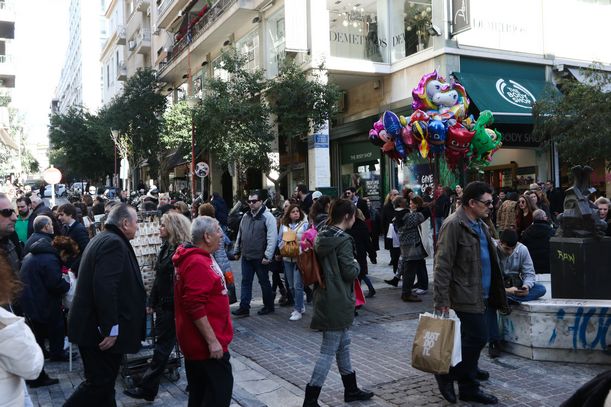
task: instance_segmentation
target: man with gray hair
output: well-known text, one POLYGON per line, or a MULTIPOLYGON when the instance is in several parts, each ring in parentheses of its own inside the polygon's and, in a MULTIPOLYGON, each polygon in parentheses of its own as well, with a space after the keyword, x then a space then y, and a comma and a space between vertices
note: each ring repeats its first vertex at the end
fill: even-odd
POLYGON ((198 406, 202 405, 225 407, 230 405, 233 385, 233 378, 228 347, 233 337, 233 329, 229 309, 229 300, 227 288, 223 273, 214 259, 213 254, 223 242, 223 233, 217 220, 207 216, 200 216, 193 221, 191 228, 192 244, 186 244, 178 247, 173 258, 176 271, 174 290, 175 317, 177 339, 185 358, 185 367, 189 389, 189 405, 198 406))
POLYGON ((28 254, 30 251, 33 244, 40 240, 44 238, 53 239, 54 235, 53 223, 51 218, 45 215, 39 215, 34 221, 34 232, 28 239, 24 247, 24 254, 28 254))
POLYGON ((115 206, 108 215, 104 231, 98 234, 91 240, 82 256, 79 269, 76 292, 69 316, 68 334, 71 342, 78 345, 83 363, 85 379, 68 399, 63 406, 116 406, 114 385, 124 353, 138 353, 145 335, 145 309, 146 295, 139 266, 130 241, 134 238, 138 228, 136 210, 124 203, 115 206))
MULTIPOLYGON (((42 198, 35 194, 33 194, 30 199, 32 212, 31 212, 27 229, 27 237, 29 238, 34 232, 34 222, 37 217, 41 215, 45 215, 54 220, 53 214, 50 208, 46 206, 42 198)), ((60 234, 59 233, 61 229, 58 225, 54 224, 54 233, 60 234)))

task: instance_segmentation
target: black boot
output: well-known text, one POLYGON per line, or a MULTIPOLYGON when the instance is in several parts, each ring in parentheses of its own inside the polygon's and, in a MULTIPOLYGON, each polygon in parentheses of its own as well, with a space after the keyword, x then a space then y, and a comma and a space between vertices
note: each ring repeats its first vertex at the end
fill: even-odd
POLYGON ((400 280, 397 276, 396 276, 389 280, 384 280, 384 282, 395 287, 397 287, 400 280))
POLYGON ((346 375, 341 375, 342 381, 345 389, 344 396, 344 401, 349 402, 361 400, 367 400, 373 397, 374 393, 366 390, 362 390, 357 387, 356 376, 354 371, 353 373, 346 375))
POLYGON ((48 376, 43 368, 39 375, 37 379, 33 380, 26 380, 27 385, 32 388, 35 388, 47 386, 54 385, 59 383, 59 380, 48 376))
POLYGON ((318 398, 320 394, 321 390, 321 387, 316 386, 312 386, 308 384, 306 387, 304 403, 303 402, 303 407, 320 407, 318 403, 318 398))

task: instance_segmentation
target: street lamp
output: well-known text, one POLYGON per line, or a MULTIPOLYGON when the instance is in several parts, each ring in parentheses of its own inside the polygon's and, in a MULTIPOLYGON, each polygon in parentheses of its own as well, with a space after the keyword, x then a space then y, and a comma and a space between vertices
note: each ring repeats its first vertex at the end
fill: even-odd
POLYGON ((111 129, 111 137, 113 141, 114 145, 114 165, 113 182, 113 186, 116 187, 118 186, 117 179, 117 141, 120 133, 119 130, 113 129, 111 129))
POLYGON ((194 113, 194 109, 196 106, 198 101, 197 97, 191 96, 186 99, 187 104, 191 110, 191 164, 190 168, 191 176, 191 184, 192 206, 195 201, 196 197, 195 189, 196 191, 195 172, 195 132, 194 113))

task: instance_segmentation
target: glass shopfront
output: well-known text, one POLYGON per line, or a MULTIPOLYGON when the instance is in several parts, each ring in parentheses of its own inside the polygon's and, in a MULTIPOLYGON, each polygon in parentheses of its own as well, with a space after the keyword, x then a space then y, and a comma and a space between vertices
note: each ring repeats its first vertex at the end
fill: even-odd
POLYGON ((368 142, 359 142, 355 143, 349 143, 341 145, 341 189, 340 194, 346 189, 350 187, 356 188, 358 194, 362 197, 369 197, 376 201, 380 199, 382 190, 381 163, 381 154, 379 148, 368 142))
POLYGON ((357 59, 385 63, 394 62, 430 47, 430 38, 429 29, 432 24, 432 0, 327 0, 330 20, 330 31, 329 35, 331 56, 345 58, 357 59))

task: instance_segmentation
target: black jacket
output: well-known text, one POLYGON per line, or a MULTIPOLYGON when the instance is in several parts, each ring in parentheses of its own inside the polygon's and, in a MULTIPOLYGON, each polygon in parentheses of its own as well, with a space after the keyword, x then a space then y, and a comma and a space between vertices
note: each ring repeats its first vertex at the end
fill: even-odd
POLYGON ((210 202, 215 209, 215 217, 218 221, 221 226, 227 226, 228 222, 228 209, 224 199, 215 193, 214 192, 213 198, 210 202))
POLYGON ((539 220, 534 220, 530 226, 524 230, 521 236, 521 242, 527 247, 533 262, 534 267, 536 274, 543 274, 550 273, 550 257, 549 240, 554 234, 554 229, 549 225, 547 221, 539 220))
POLYGON ((27 237, 29 238, 34 232, 34 222, 37 216, 42 215, 47 216, 52 219, 54 230, 55 235, 59 235, 61 230, 61 226, 53 214, 50 208, 46 207, 43 201, 37 207, 33 209, 29 219, 27 230, 27 237))
POLYGON ((172 257, 176 249, 175 247, 170 247, 168 243, 164 242, 161 247, 155 268, 156 272, 149 299, 149 307, 157 309, 161 309, 174 312, 174 292, 173 290, 174 266, 172 262, 172 257))
POLYGON ((68 335, 72 343, 85 347, 97 347, 104 337, 109 336, 113 326, 118 325, 119 331, 116 343, 109 351, 115 353, 137 353, 145 336, 145 318, 146 294, 136 256, 129 241, 116 226, 107 224, 104 231, 96 235, 87 246, 80 262, 78 282, 72 308, 69 315, 68 335))
POLYGON ((67 266, 71 268, 78 278, 78 272, 81 259, 86 247, 89 242, 89 235, 84 225, 77 221, 75 221, 67 230, 64 235, 69 237, 76 242, 79 248, 79 254, 74 259, 70 259, 69 263, 67 266))
POLYGON ((360 268, 359 278, 361 278, 368 273, 367 260, 367 255, 375 257, 375 252, 372 245, 371 238, 366 223, 356 217, 353 227, 345 231, 353 238, 356 259, 359 264, 360 268))
POLYGON ((24 254, 26 255, 31 251, 31 247, 37 242, 42 239, 48 239, 52 240, 54 235, 50 235, 42 232, 34 232, 28 239, 24 247, 24 254))
POLYGON ((62 296, 68 291, 70 284, 62 278, 61 261, 58 253, 51 243, 51 235, 44 235, 31 245, 30 251, 23 261, 20 274, 23 285, 23 289, 20 302, 26 317, 36 322, 48 322, 56 319, 61 316, 62 296))

